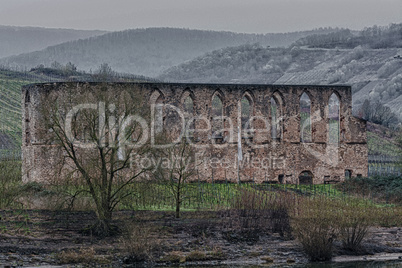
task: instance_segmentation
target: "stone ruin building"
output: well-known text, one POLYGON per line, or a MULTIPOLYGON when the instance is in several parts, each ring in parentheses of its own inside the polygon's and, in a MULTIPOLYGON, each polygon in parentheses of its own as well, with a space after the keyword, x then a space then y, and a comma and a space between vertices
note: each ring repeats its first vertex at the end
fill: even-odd
MULTIPOLYGON (((191 134, 191 140, 204 146, 195 146, 195 151, 203 154, 203 160, 198 167, 198 180, 254 181, 258 183, 275 183, 310 184, 329 183, 341 181, 350 176, 367 176, 368 154, 366 138, 366 121, 352 116, 352 98, 351 87, 345 86, 219 84, 136 83, 109 83, 105 86, 117 94, 135 89, 143 93, 146 110, 153 104, 168 104, 183 110, 186 117, 195 116, 191 124, 195 130, 202 129, 202 133, 191 134)), ((23 181, 43 181, 54 175, 50 172, 56 160, 50 145, 44 142, 41 130, 41 114, 46 105, 44 101, 49 94, 56 94, 60 98, 66 98, 65 92, 96 92, 101 90, 101 83, 68 82, 30 85, 22 87, 23 127, 23 181)), ((151 131, 156 133, 162 128, 171 128, 178 119, 172 119, 167 107, 155 110, 152 114, 154 121, 151 131)))

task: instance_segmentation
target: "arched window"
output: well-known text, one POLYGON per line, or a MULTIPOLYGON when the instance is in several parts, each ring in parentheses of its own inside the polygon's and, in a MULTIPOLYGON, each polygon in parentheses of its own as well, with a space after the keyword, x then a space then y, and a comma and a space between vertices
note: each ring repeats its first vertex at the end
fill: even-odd
POLYGON ((300 141, 303 142, 310 142, 312 141, 311 120, 311 102, 309 96, 305 93, 303 93, 300 99, 300 141))
POLYGON ((275 98, 273 97, 272 96, 270 101, 271 105, 271 138, 274 139, 279 139, 281 135, 280 120, 280 108, 279 104, 275 98))
POLYGON ((155 114, 155 133, 161 133, 163 130, 163 101, 162 96, 159 96, 157 100, 156 99, 155 114))
POLYGON ((192 99, 191 96, 187 96, 184 101, 183 105, 185 113, 190 114, 188 115, 193 115, 194 108, 194 104, 192 99))
POLYGON ((221 98, 218 93, 213 96, 212 103, 212 114, 211 112, 212 118, 211 122, 212 134, 212 138, 221 138, 223 137, 223 133, 222 133, 224 125, 223 124, 223 103, 221 98))
POLYGON ((30 97, 29 90, 26 90, 25 99, 25 103, 30 103, 30 97))
POLYGON ((183 108, 185 123, 185 132, 188 137, 192 137, 193 135, 193 131, 195 127, 194 118, 194 103, 192 98, 189 94, 187 97, 185 97, 183 104, 183 108))
POLYGON ((333 93, 329 99, 328 105, 329 133, 329 143, 334 144, 338 144, 339 142, 339 138, 340 118, 340 104, 339 99, 335 93, 333 93))
POLYGON ((250 120, 253 112, 252 109, 252 104, 251 100, 249 96, 245 95, 241 100, 241 126, 243 130, 248 130, 252 128, 251 122, 250 120))
POLYGON ((154 133, 157 134, 161 133, 163 130, 163 97, 161 93, 157 90, 152 93, 152 94, 150 98, 150 102, 153 110, 153 118, 152 118, 154 125, 154 133))

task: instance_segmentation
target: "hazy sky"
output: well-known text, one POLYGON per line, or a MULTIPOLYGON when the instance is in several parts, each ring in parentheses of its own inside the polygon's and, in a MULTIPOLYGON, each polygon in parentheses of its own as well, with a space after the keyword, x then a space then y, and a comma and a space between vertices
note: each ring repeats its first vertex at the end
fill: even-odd
POLYGON ((345 27, 353 29, 361 29, 368 26, 402 22, 402 0, 0 0, 0 25, 33 26, 59 28, 121 30, 132 28, 159 27, 174 27, 198 29, 225 30, 239 32, 250 32, 260 33, 297 31, 329 26, 336 27, 345 27))

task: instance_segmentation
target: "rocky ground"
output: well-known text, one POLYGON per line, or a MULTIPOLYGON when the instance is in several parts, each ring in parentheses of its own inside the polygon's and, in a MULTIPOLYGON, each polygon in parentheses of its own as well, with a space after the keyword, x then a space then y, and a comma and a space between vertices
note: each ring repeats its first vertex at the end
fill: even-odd
MULTIPOLYGON (((122 230, 121 234, 111 238, 96 238, 89 233, 81 231, 95 221, 95 214, 87 212, 64 212, 16 210, 12 211, 0 211, 0 266, 6 267, 78 264, 91 265, 95 263, 113 267, 132 266, 140 260, 147 259, 145 264, 166 265, 177 263, 215 265, 223 264, 238 265, 256 265, 269 263, 280 264, 301 264, 309 262, 299 244, 290 237, 268 232, 241 232, 221 231, 222 220, 211 212, 184 212, 181 220, 175 219, 172 213, 143 211, 136 212, 124 211, 115 213, 115 223, 122 230)), ((388 260, 402 258, 402 228, 372 227, 359 256, 351 255, 338 244, 335 245, 334 261, 366 260, 382 258, 388 260)))

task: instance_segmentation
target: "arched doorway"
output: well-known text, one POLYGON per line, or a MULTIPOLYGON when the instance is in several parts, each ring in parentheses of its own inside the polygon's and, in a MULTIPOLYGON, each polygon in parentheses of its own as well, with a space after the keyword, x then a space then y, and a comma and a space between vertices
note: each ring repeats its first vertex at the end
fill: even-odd
POLYGON ((311 171, 305 170, 307 171, 302 171, 299 175, 299 184, 313 184, 313 179, 314 177, 311 171))

